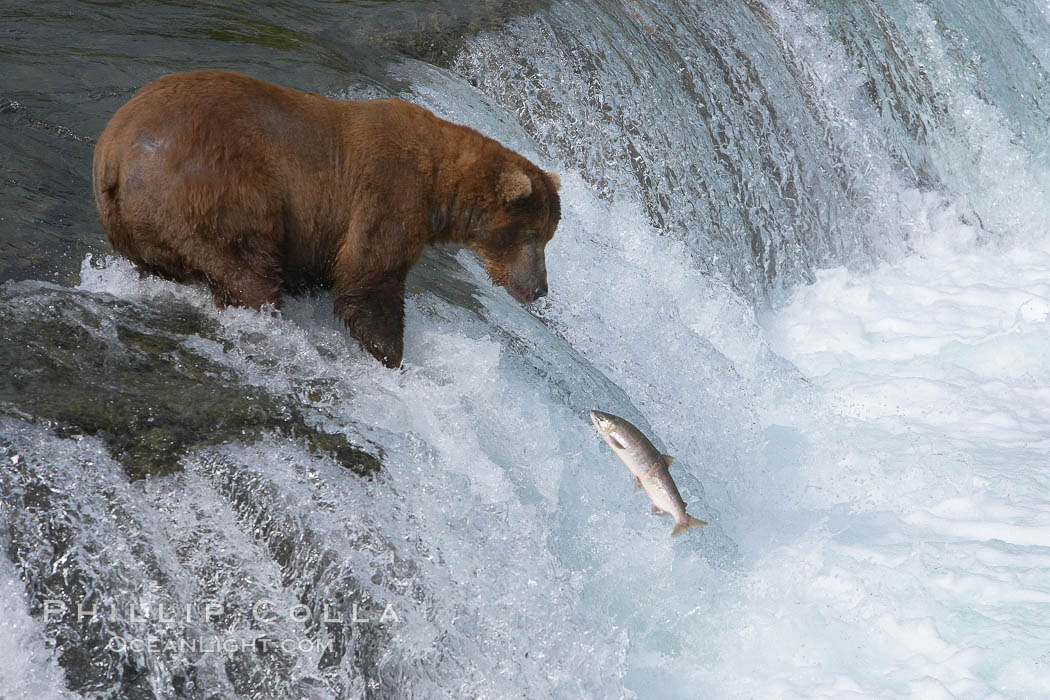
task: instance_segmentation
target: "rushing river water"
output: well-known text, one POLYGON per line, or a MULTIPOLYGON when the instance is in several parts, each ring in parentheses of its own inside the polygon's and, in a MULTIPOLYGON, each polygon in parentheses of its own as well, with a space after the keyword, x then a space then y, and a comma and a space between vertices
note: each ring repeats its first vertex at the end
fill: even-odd
POLYGON ((0 697, 622 697, 1039 697, 1050 685, 1050 238, 1048 231, 1050 8, 1022 0, 659 2, 318 2, 29 2, 0 5, 0 648, 0 697), (90 192, 91 150, 109 115, 158 74, 202 67, 228 68, 340 98, 400 96, 487 133, 561 175, 563 220, 548 250, 549 297, 526 309, 489 283, 481 264, 465 251, 431 251, 409 277, 404 370, 386 371, 346 337, 325 295, 291 299, 280 312, 216 311, 205 289, 139 277, 106 243, 90 192), (678 460, 672 471, 692 514, 712 523, 673 539, 586 418, 593 407, 630 418, 678 460))

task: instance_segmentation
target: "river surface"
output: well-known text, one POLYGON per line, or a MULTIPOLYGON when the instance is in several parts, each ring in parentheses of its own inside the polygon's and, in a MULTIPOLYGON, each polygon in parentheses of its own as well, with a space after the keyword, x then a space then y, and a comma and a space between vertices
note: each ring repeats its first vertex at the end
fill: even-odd
POLYGON ((0 698, 541 697, 737 698, 1044 697, 1050 685, 1050 84, 1050 8, 1022 0, 662 2, 73 2, 0 4, 0 698), (526 308, 513 301, 466 251, 429 251, 408 280, 404 369, 386 371, 346 337, 325 294, 290 299, 280 312, 215 309, 205 289, 141 277, 107 245, 91 196, 91 150, 108 117, 140 87, 163 73, 207 67, 232 69, 341 99, 399 96, 486 133, 561 175, 563 220, 547 252, 550 296, 526 308), (692 514, 711 523, 673 539, 586 417, 595 407, 631 419, 676 459, 672 472, 692 514))

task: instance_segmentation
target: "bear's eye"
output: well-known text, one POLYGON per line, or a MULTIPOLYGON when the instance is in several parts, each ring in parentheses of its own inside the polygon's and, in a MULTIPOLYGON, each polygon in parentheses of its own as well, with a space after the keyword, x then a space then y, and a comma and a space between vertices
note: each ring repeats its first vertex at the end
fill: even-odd
POLYGON ((538 242, 539 238, 538 233, 530 230, 522 231, 522 239, 524 243, 529 244, 534 244, 538 242))

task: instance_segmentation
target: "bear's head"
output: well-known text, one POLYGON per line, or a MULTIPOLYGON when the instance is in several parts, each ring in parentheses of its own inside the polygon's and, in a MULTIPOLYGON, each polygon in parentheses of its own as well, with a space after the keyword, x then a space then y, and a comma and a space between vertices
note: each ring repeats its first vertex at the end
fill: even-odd
POLYGON ((503 165, 490 182, 488 195, 479 224, 469 243, 484 263, 493 282, 505 288, 519 302, 528 303, 547 294, 547 280, 544 250, 554 234, 560 219, 559 179, 555 173, 545 172, 523 159, 503 165))

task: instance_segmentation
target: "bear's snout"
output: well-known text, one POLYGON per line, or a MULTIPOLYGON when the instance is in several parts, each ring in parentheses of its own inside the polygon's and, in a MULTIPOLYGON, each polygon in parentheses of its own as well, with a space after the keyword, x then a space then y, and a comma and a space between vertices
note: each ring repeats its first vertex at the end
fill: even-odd
POLYGON ((534 268, 522 274, 517 274, 512 270, 505 287, 516 300, 522 303, 529 303, 547 295, 548 289, 545 267, 541 264, 538 270, 534 268))
POLYGON ((523 303, 529 303, 547 295, 548 289, 546 279, 530 285, 528 284, 523 285, 511 284, 507 285, 507 289, 516 300, 523 303))
POLYGON ((548 291, 547 274, 543 245, 534 243, 530 243, 510 252, 510 255, 491 255, 486 248, 479 251, 494 282, 504 287, 514 299, 521 303, 529 303, 547 295, 548 291))

